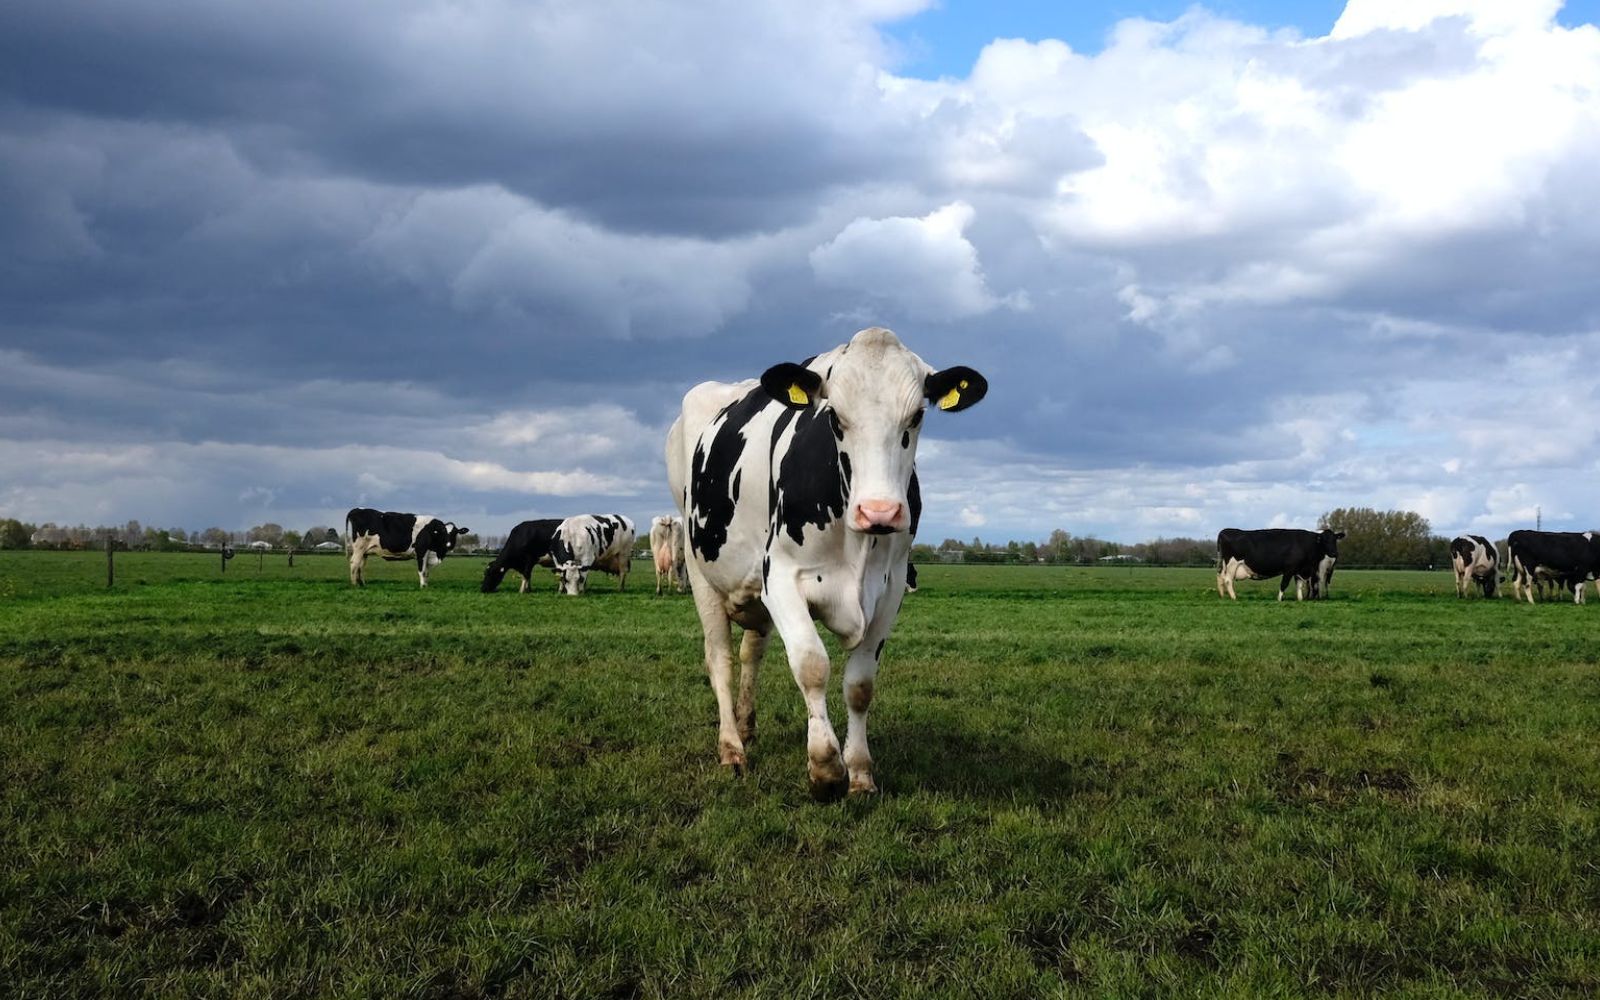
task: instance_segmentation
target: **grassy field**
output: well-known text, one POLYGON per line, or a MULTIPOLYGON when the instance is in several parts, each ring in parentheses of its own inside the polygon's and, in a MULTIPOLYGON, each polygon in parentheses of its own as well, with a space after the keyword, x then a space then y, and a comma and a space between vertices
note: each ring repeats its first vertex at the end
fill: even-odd
POLYGON ((604 576, 585 599, 476 592, 482 560, 450 558, 421 593, 407 564, 373 564, 365 591, 349 588, 341 559, 239 556, 223 576, 213 556, 118 554, 116 589, 105 590, 104 554, 0 553, 0 991, 9 996, 737 997, 1594 996, 1600 992, 1600 608, 1456 600, 1448 574, 1339 572, 1329 602, 1277 604, 1275 583, 1241 584, 1238 604, 1219 601, 1207 570, 920 567, 922 592, 909 597, 885 656, 870 728, 882 796, 819 807, 806 796, 803 709, 776 642, 763 674, 753 775, 734 780, 715 765, 715 717, 690 600, 655 597, 643 563, 623 594, 604 576))

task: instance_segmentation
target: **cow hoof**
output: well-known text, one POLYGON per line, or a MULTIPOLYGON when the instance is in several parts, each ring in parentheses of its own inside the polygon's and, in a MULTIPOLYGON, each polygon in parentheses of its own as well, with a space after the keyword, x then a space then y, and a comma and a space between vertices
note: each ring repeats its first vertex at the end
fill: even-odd
POLYGON ((844 797, 848 788, 848 781, 842 775, 832 779, 821 779, 813 778, 810 782, 810 794, 814 801, 821 803, 829 803, 838 801, 844 797))
POLYGON ((720 749, 719 758, 720 764, 731 771, 737 777, 744 777, 749 769, 749 765, 745 754, 740 750, 736 750, 730 747, 725 746, 720 749))
POLYGON ((849 793, 852 797, 860 795, 876 795, 879 790, 870 774, 851 777, 849 785, 849 793))

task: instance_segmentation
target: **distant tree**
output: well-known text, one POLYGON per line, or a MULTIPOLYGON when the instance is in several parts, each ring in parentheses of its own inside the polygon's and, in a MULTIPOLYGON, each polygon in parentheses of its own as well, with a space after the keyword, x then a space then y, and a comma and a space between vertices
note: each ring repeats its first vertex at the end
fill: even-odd
POLYGON ((1413 511, 1395 510, 1379 511, 1372 508, 1339 508, 1326 512, 1319 520, 1319 526, 1345 531, 1348 536, 1339 543, 1339 563, 1360 566, 1401 566, 1422 568, 1431 565, 1433 554, 1431 526, 1426 518, 1413 511))
POLYGON ((1023 543, 1020 547, 1020 553, 1023 560, 1029 563, 1033 563, 1037 561, 1039 551, 1036 543, 1030 541, 1023 543))
POLYGON ((301 547, 303 539, 301 535, 297 532, 290 530, 283 532, 281 540, 283 546, 288 549, 293 550, 301 547))
POLYGON ((926 543, 917 543, 912 545, 909 558, 912 563, 932 563, 938 560, 937 550, 932 546, 926 543))
POLYGON ((1068 532, 1059 528, 1051 531, 1042 549, 1047 561, 1052 563, 1070 561, 1069 549, 1072 535, 1068 532))
POLYGON ((282 526, 273 522, 269 522, 264 524, 253 527, 248 531, 246 541, 264 541, 270 545, 277 546, 283 538, 284 530, 282 526))
POLYGON ((0 519, 0 549, 20 549, 29 547, 32 543, 32 537, 37 529, 34 525, 25 523, 13 518, 0 519))
POLYGON ((230 537, 227 531, 219 527, 207 527, 201 534, 201 540, 206 546, 214 548, 221 548, 229 543, 230 537))
MULTIPOLYGON (((458 536, 457 543, 458 547, 465 550, 472 550, 479 547, 479 536, 475 533, 469 533, 464 535, 458 536)), ((643 537, 644 547, 648 552, 649 547, 648 542, 648 535, 643 537)))

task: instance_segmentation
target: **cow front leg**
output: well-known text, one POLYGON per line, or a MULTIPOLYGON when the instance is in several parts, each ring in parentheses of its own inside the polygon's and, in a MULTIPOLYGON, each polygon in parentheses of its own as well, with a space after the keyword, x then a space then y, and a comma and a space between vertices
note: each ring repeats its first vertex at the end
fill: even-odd
POLYGON ((350 581, 352 585, 364 587, 363 565, 365 560, 365 552, 353 549, 350 558, 350 581))
POLYGON ((874 779, 873 764, 867 737, 867 717, 875 691, 875 678, 884 640, 870 635, 852 653, 845 666, 844 689, 847 711, 847 734, 843 756, 849 775, 849 791, 851 795, 876 793, 878 789, 874 779))
MULTIPOLYGON (((792 581, 774 569, 770 574, 763 601, 784 643, 792 673, 803 694, 808 714, 807 747, 808 771, 811 793, 818 801, 830 801, 841 797, 847 789, 847 775, 839 743, 827 713, 826 692, 831 666, 826 649, 812 620, 808 605, 792 581)), ((701 587, 695 586, 697 602, 701 587)))
POLYGON ((417 554, 417 566, 419 578, 419 584, 421 588, 427 588, 427 572, 428 564, 426 558, 427 553, 424 551, 417 554))
POLYGON ((756 728, 756 717, 755 706, 758 671, 769 641, 769 633, 747 628, 742 637, 740 649, 740 673, 738 697, 735 715, 738 733, 743 743, 747 746, 755 740, 756 728))

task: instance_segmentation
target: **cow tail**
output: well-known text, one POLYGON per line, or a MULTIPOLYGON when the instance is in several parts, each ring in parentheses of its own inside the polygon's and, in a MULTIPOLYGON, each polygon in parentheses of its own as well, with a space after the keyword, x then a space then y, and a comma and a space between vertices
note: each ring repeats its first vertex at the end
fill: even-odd
POLYGON ((346 531, 344 537, 344 553, 347 557, 350 552, 350 547, 353 541, 353 524, 347 514, 346 525, 346 531))

